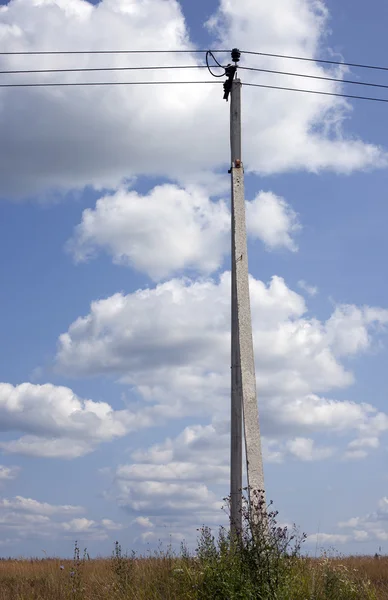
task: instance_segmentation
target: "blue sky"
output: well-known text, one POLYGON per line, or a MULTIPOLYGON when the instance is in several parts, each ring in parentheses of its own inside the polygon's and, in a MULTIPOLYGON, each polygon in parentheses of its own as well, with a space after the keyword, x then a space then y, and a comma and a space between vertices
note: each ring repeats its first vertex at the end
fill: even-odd
MULTIPOLYGON (((228 173, 228 108, 217 86, 146 88, 0 90, 0 274, 0 403, 1 417, 0 522, 3 555, 71 554, 74 538, 95 553, 109 553, 117 537, 125 548, 142 551, 162 540, 195 540, 196 527, 204 522, 214 526, 224 521, 219 502, 228 490, 228 354, 229 186, 228 173)), ((341 552, 374 552, 388 540, 386 462, 388 417, 386 413, 388 293, 383 261, 388 249, 386 226, 387 145, 384 127, 387 105, 243 88, 244 129, 243 134, 255 349, 267 489, 284 522, 296 522, 310 536, 306 548, 315 551, 317 530, 319 546, 334 545, 341 552)), ((386 5, 379 1, 372 14, 360 2, 320 3, 304 0, 175 3, 171 0, 102 0, 96 8, 81 0, 49 1, 11 0, 0 13, 2 48, 15 50, 152 47, 197 48, 220 46, 324 58, 339 52, 344 61, 383 64, 386 5)), ((1 57, 2 70, 18 66, 125 65, 128 58, 1 57)), ((309 87, 305 80, 242 73, 242 80, 309 87)), ((318 64, 279 61, 279 69, 321 75, 328 71, 318 64)), ((364 87, 318 82, 314 89, 361 94, 364 87)), ((350 70, 345 77, 387 83, 384 73, 350 70)), ((269 60, 244 54, 240 64, 268 68, 269 60)), ((180 55, 146 59, 167 64, 182 64, 180 55)), ((189 56, 182 60, 194 65, 199 57, 189 56)))

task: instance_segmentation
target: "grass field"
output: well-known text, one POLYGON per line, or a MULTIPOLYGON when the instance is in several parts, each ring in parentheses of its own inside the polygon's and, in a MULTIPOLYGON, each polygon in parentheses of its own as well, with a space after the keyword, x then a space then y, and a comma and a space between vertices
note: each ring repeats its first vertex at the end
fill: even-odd
POLYGON ((124 554, 116 541, 111 558, 89 559, 86 549, 82 556, 76 541, 73 560, 49 559, 33 560, 0 560, 0 600, 273 600, 388 600, 388 557, 334 557, 323 554, 319 559, 303 556, 302 549, 306 536, 294 528, 290 530, 278 526, 272 504, 266 505, 261 493, 256 492, 253 511, 247 498, 243 497, 243 524, 238 537, 221 527, 215 534, 205 526, 199 530, 197 549, 191 554, 183 545, 178 555, 168 548, 145 558, 124 554))
MULTIPOLYGON (((199 585, 203 566, 194 560, 175 558, 168 553, 164 557, 128 559, 124 557, 103 559, 67 561, 56 559, 28 560, 0 560, 0 600, 130 600, 157 600, 208 598, 255 598, 245 592, 240 595, 210 595, 199 585)), ((293 586, 289 596, 279 596, 290 600, 351 599, 373 598, 384 600, 388 600, 388 557, 375 558, 366 556, 329 559, 312 559, 298 558, 299 563, 295 565, 295 573, 299 581, 299 592, 293 586), (358 582, 367 580, 371 582, 370 590, 364 594, 355 588, 346 591, 340 580, 358 582)), ((270 599, 270 595, 263 597, 270 599)))

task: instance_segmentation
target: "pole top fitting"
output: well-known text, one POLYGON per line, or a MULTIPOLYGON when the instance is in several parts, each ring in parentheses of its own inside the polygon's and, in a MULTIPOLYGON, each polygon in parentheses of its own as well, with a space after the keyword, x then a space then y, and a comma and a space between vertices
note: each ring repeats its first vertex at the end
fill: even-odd
POLYGON ((223 98, 227 101, 232 87, 232 83, 237 70, 237 66, 235 65, 228 64, 225 68, 225 74, 228 78, 224 83, 223 85, 224 89, 224 94, 223 98))
POLYGON ((227 101, 232 87, 232 83, 237 71, 237 64, 239 61, 241 56, 241 52, 237 48, 233 48, 231 52, 232 61, 233 61, 235 65, 229 64, 225 67, 225 74, 228 79, 224 83, 224 94, 223 98, 227 101))
POLYGON ((239 62, 241 55, 241 53, 239 49, 235 48, 233 48, 231 52, 232 61, 236 63, 239 62))

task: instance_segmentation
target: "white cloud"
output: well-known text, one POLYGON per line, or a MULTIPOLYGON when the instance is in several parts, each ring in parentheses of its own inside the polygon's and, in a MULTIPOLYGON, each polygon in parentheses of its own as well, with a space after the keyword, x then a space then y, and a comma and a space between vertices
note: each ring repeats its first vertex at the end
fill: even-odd
POLYGON ((325 543, 334 543, 363 542, 379 542, 388 540, 388 498, 384 497, 379 500, 376 510, 363 516, 352 517, 345 521, 338 522, 337 527, 341 530, 347 530, 347 533, 321 533, 309 536, 309 541, 315 541, 318 537, 318 542, 325 543))
POLYGON ((190 511, 197 511, 195 512, 220 510, 222 505, 218 500, 215 494, 208 489, 207 486, 199 482, 182 485, 178 483, 163 482, 150 480, 144 481, 133 481, 117 476, 117 483, 121 494, 119 498, 122 507, 132 511, 137 511, 146 512, 150 516, 163 514, 165 512, 180 514, 190 511))
MULTIPOLYGON (((224 516, 221 510, 221 504, 215 500, 221 497, 220 492, 215 493, 211 490, 216 485, 222 485, 224 490, 229 478, 229 439, 228 430, 213 423, 207 426, 197 425, 188 426, 174 439, 167 438, 163 443, 154 445, 145 450, 138 450, 131 455, 134 464, 119 467, 116 472, 119 493, 124 493, 128 486, 129 490, 139 482, 132 477, 132 469, 144 469, 145 476, 144 481, 166 482, 166 494, 171 493, 172 499, 164 498, 162 502, 158 498, 157 505, 161 508, 153 519, 158 535, 166 523, 170 529, 178 530, 188 536, 192 535, 190 526, 194 532, 196 527, 204 523, 208 524, 222 521, 224 516), (183 495, 187 487, 191 489, 196 485, 200 486, 203 500, 198 502, 196 514, 182 515, 178 513, 177 522, 174 523, 175 508, 170 504, 175 501, 173 497, 183 495), (183 477, 177 477, 175 472, 171 473, 169 469, 170 464, 177 465, 185 465, 183 477), (156 472, 161 474, 153 479, 156 472), (209 503, 206 498, 210 499, 209 503)), ((149 511, 149 507, 145 506, 144 511, 149 511)), ((133 511, 137 508, 133 506, 129 506, 133 511)))
POLYGON ((0 510, 8 509, 9 510, 33 514, 38 514, 46 516, 50 516, 60 514, 64 514, 62 515, 84 512, 84 508, 80 506, 68 505, 54 505, 43 502, 43 503, 33 499, 20 496, 17 496, 11 499, 0 498, 0 510))
POLYGON ((42 537, 58 539, 73 539, 74 534, 80 534, 84 540, 102 540, 109 537, 109 532, 123 528, 120 524, 115 523, 109 519, 103 519, 99 521, 90 520, 85 517, 78 517, 77 514, 85 512, 84 507, 68 505, 55 505, 20 496, 9 499, 0 497, 0 531, 2 536, 12 533, 12 543, 17 542, 26 538, 36 539, 42 537), (68 521, 59 520, 70 516, 68 521))
POLYGON ((133 521, 135 522, 142 527, 146 528, 150 528, 154 527, 153 523, 151 521, 148 517, 138 517, 133 521))
MULTIPOLYGON (((114 263, 132 266, 157 280, 188 269, 194 269, 203 274, 210 274, 221 266, 225 255, 229 250, 230 212, 223 200, 211 201, 206 193, 198 188, 182 189, 175 185, 165 184, 156 187, 143 196, 134 191, 122 189, 112 195, 104 196, 97 201, 95 209, 86 209, 72 239, 68 242, 67 247, 77 261, 84 261, 93 257, 100 248, 112 255, 114 263)), ((285 200, 270 192, 260 192, 253 201, 246 203, 248 234, 264 243, 267 249, 284 248, 295 251, 296 246, 292 236, 300 229, 297 216, 285 200)))
POLYGON ((287 444, 287 448, 290 453, 297 458, 303 461, 311 461, 322 460, 331 457, 334 453, 334 449, 329 447, 317 448, 314 446, 314 439, 297 437, 291 440, 287 444))
MULTIPOLYGON (((380 443, 379 437, 375 435, 374 437, 359 437, 351 441, 348 445, 348 449, 344 455, 344 459, 356 460, 365 458, 367 456, 370 449, 376 449, 379 447, 380 443)), ((376 428, 374 433, 377 433, 376 428)), ((362 431, 364 428, 362 426, 362 431)))
POLYGON ((2 481, 6 481, 14 479, 17 477, 20 471, 20 468, 15 466, 11 467, 7 467, 3 465, 0 465, 0 482, 2 481))
POLYGON ((317 545, 320 550, 321 545, 343 544, 348 542, 352 539, 350 536, 342 534, 336 534, 318 533, 316 534, 312 534, 307 537, 306 541, 307 543, 317 545))
POLYGON ((355 354, 370 347, 371 342, 369 330, 369 326, 373 326, 384 327, 388 322, 388 310, 366 307, 357 307, 353 305, 342 305, 336 307, 334 312, 331 316, 327 323, 327 335, 335 353, 339 356, 355 354))
MULTIPOLYGON (((90 314, 76 320, 59 340, 57 366, 68 374, 80 376, 102 374, 111 375, 131 384, 150 406, 158 407, 160 417, 171 418, 194 415, 213 415, 225 411, 225 399, 229 394, 230 273, 224 273, 219 280, 194 281, 175 279, 149 289, 126 295, 120 294, 92 303, 90 314)), ((354 382, 353 375, 339 362, 339 357, 367 350, 373 340, 368 331, 385 322, 387 310, 339 306, 325 323, 305 316, 307 309, 303 298, 288 288, 282 278, 274 277, 268 285, 251 278, 251 299, 259 401, 263 431, 270 438, 286 435, 306 438, 313 432, 333 430, 342 433, 353 431, 360 437, 376 437, 388 429, 388 417, 368 404, 332 399, 325 393, 336 388, 343 388, 354 382)))
MULTIPOLYGON (((142 516, 134 519, 131 524, 138 532, 143 542, 152 539, 157 539, 173 532, 179 533, 191 542, 195 528, 204 523, 215 526, 226 522, 226 512, 221 510, 221 504, 213 500, 225 493, 229 479, 230 436, 229 431, 229 422, 225 420, 215 420, 209 425, 188 425, 176 438, 167 438, 163 443, 155 444, 145 449, 138 449, 131 454, 132 463, 118 466, 114 479, 116 486, 118 503, 131 514, 142 512, 142 516), (197 504, 195 510, 187 502, 186 494, 198 488, 198 492, 194 499, 197 504), (177 505, 182 499, 182 507, 177 505), (152 502, 148 499, 152 494, 152 502)), ((287 457, 291 456, 300 460, 322 460, 332 455, 332 449, 316 447, 312 440, 298 438, 282 442, 263 438, 264 461, 281 462, 287 457)))
MULTIPOLYGON (((71 375, 90 375, 102 373, 112 375, 133 386, 139 399, 134 410, 113 410, 109 404, 80 399, 68 388, 50 385, 23 384, 16 386, 0 383, 0 415, 4 431, 22 433, 21 437, 0 444, 3 451, 34 456, 73 458, 94 450, 97 445, 170 419, 198 415, 224 420, 229 392, 229 297, 230 275, 225 273, 216 281, 175 280, 125 296, 121 294, 93 303, 89 316, 77 320, 60 339, 57 364, 71 375)), ((268 441, 267 458, 277 462, 291 455, 306 460, 318 460, 327 457, 333 450, 331 446, 315 447, 310 436, 316 432, 353 433, 345 458, 361 458, 378 445, 378 439, 388 428, 388 416, 368 404, 330 398, 323 392, 349 385, 354 379, 339 361, 339 355, 366 351, 373 339, 369 333, 370 327, 376 331, 386 320, 386 310, 338 306, 325 324, 305 317, 306 308, 303 298, 288 288, 282 279, 274 277, 268 285, 251 278, 251 295, 260 409, 262 429, 268 441), (347 327, 353 342, 345 344, 347 327)), ((159 472, 147 460, 148 468, 132 466, 126 475, 141 483, 145 476, 157 481, 161 479, 195 481, 197 464, 183 454, 169 460, 159 472)), ((226 465, 207 462, 202 479, 223 482, 227 476, 226 465)))
POLYGON ((318 287, 310 285, 303 280, 299 280, 301 281, 298 281, 298 285, 302 290, 306 292, 311 296, 313 297, 317 295, 318 291, 318 287))
POLYGON ((0 443, 0 448, 6 452, 35 456, 65 458, 75 458, 92 451, 101 443, 123 436, 135 428, 152 425, 157 417, 152 410, 145 410, 140 414, 126 410, 113 410, 109 404, 79 398, 68 388, 49 384, 37 385, 26 383, 16 386, 0 382, 0 415, 3 431, 25 433, 22 437, 0 443))
POLYGON ((86 533, 90 534, 91 533, 99 539, 102 534, 102 540, 107 536, 107 531, 116 531, 122 529, 122 525, 116 523, 109 519, 103 519, 99 522, 85 518, 75 518, 67 522, 61 523, 62 529, 66 532, 85 534, 86 533))
MULTIPOLYGON (((0 94, 1 138, 4 142, 0 156, 2 168, 1 196, 32 195, 50 189, 63 190, 88 186, 113 188, 132 175, 153 175, 183 182, 201 182, 216 189, 222 179, 214 172, 228 163, 228 106, 222 100, 222 86, 183 85, 179 86, 44 88, 2 89, 0 94), (20 118, 33 113, 34 119, 20 118)), ((341 98, 249 88, 244 88, 244 121, 245 137, 244 158, 246 169, 263 174, 299 169, 316 172, 326 168, 345 173, 358 169, 387 165, 386 155, 376 146, 365 143, 346 133, 343 123, 351 112, 351 106, 341 98)), ((50 50, 54 48, 89 49, 126 49, 130 38, 132 48, 147 49, 154 47, 156 38, 161 49, 193 49, 179 3, 174 0, 103 0, 96 7, 82 0, 32 2, 28 0, 13 0, 0 13, 2 45, 12 51, 50 50)), ((328 17, 324 3, 307 0, 277 0, 254 3, 250 0, 242 0, 238 5, 222 0, 216 15, 211 19, 214 44, 228 47, 231 39, 245 48, 258 49, 257 42, 269 52, 313 56, 324 46, 328 17)), ((186 71, 73 73, 29 75, 28 81, 78 81, 203 80, 209 76, 203 69, 186 71)), ((40 56, 39 68, 128 66, 128 55, 79 55, 66 57, 40 56)), ((198 65, 199 55, 189 54, 141 55, 132 58, 131 65, 198 65)), ((300 81, 293 77, 241 71, 242 80, 300 87, 300 81)), ((288 61, 244 55, 241 64, 289 71, 288 61)), ((328 70, 315 63, 304 63, 304 72, 310 75, 343 74, 342 68, 328 70)), ((2 56, 1 70, 26 67, 25 57, 2 56)), ((309 80, 308 87, 329 92, 342 90, 339 83, 309 80)))
MULTIPOLYGON (((133 481, 145 481, 149 480, 156 481, 196 481, 199 479, 198 464, 191 462, 169 462, 168 464, 160 465, 149 464, 145 463, 120 466, 117 470, 117 476, 122 479, 130 479, 133 481)), ((204 465, 201 469, 201 474, 200 479, 209 481, 213 483, 223 483, 229 480, 229 468, 227 465, 223 466, 215 465, 204 465)))
POLYGON ((365 458, 368 456, 368 452, 365 450, 358 449, 360 450, 347 450, 344 454, 343 458, 345 459, 343 460, 360 460, 365 458))
POLYGON ((376 510, 363 516, 353 517, 347 520, 338 523, 338 528, 349 530, 348 534, 327 534, 327 537, 338 538, 339 543, 343 537, 343 542, 354 541, 352 542, 388 541, 388 498, 384 497, 379 500, 376 510))
POLYGON ((229 480, 229 442, 228 429, 222 422, 205 425, 188 425, 176 438, 168 438, 162 443, 153 445, 146 449, 138 449, 131 454, 132 463, 118 466, 114 478, 117 501, 124 510, 132 515, 141 514, 132 521, 132 525, 143 543, 152 539, 168 539, 170 535, 192 542, 196 536, 196 529, 205 523, 210 526, 226 522, 226 515, 222 509, 220 484, 224 492, 225 485, 229 480), (218 491, 213 490, 216 485, 218 491))
POLYGON ((246 213, 248 234, 263 241, 268 249, 274 249, 282 247, 292 251, 296 251, 297 247, 291 235, 296 234, 301 228, 297 215, 287 203, 284 199, 277 196, 271 192, 260 192, 252 202, 247 203, 246 213))
MULTIPOLYGON (((59 340, 57 366, 74 375, 107 374, 132 385, 149 406, 155 406, 166 419, 193 415, 212 416, 213 422, 207 425, 191 425, 175 438, 132 453, 130 462, 116 468, 115 480, 119 505, 132 515, 151 520, 152 525, 135 519, 133 524, 143 542, 174 532, 190 539, 190 531, 203 522, 216 525, 224 519, 214 486, 224 486, 229 477, 229 426, 225 398, 229 396, 229 306, 230 274, 224 273, 219 280, 203 280, 195 283, 186 279, 175 279, 149 289, 126 295, 121 294, 93 303, 89 315, 77 320, 59 340)), ((290 458, 305 461, 321 461, 339 453, 338 438, 352 433, 362 448, 373 449, 372 441, 388 428, 386 416, 368 404, 332 399, 322 392, 348 386, 354 378, 339 361, 340 356, 366 351, 374 337, 364 334, 372 327, 378 334, 377 324, 385 322, 385 311, 360 308, 357 320, 348 317, 356 313, 348 307, 333 310, 336 318, 323 322, 305 316, 307 309, 304 299, 286 286, 282 278, 274 277, 268 285, 251 278, 251 300, 264 457, 267 462, 282 462, 290 458), (341 341, 347 328, 341 324, 341 315, 352 337, 368 341, 345 346, 341 341), (313 435, 319 432, 336 433, 330 444, 316 444, 313 435)))
MULTIPOLYGON (((349 104, 341 99, 322 100, 322 96, 298 93, 260 90, 260 110, 257 110, 257 90, 244 89, 244 112, 246 132, 256 131, 256 135, 246 135, 245 162, 249 168, 262 174, 306 168, 314 172, 324 169, 333 169, 340 172, 349 172, 356 168, 371 167, 374 156, 379 164, 386 164, 386 160, 376 147, 366 145, 353 137, 347 139, 343 132, 342 123, 351 110, 349 104), (341 157, 341 151, 348 153, 341 157)), ((327 29, 329 14, 324 1, 296 0, 278 0, 255 3, 251 0, 242 0, 238 5, 228 0, 221 0, 218 12, 209 21, 209 29, 218 35, 218 43, 227 46, 232 38, 237 46, 254 51, 258 49, 257 42, 269 53, 299 56, 315 56, 317 52, 322 53, 322 42, 327 29)), ((244 81, 289 87, 304 87, 299 77, 260 74, 260 78, 254 75, 250 79, 244 71, 242 77, 244 81)), ((254 67, 287 71, 291 71, 290 60, 255 56, 254 67)), ((303 64, 303 73, 310 75, 329 75, 341 78, 344 72, 343 68, 324 70, 313 62, 303 64)), ((341 91, 340 84, 332 83, 327 85, 309 80, 307 89, 331 92, 341 91)))
POLYGON ((112 196, 106 196, 98 200, 94 210, 87 209, 83 212, 82 221, 76 230, 74 240, 68 245, 77 260, 84 260, 90 257, 99 246, 113 256, 114 263, 132 265, 138 270, 146 273, 156 280, 186 269, 197 269, 204 274, 208 274, 218 269, 229 247, 227 234, 230 228, 230 213, 223 201, 213 202, 200 190, 185 190, 173 185, 164 185, 156 187, 143 197, 134 191, 121 190, 112 196))
MULTIPOLYGON (((5 442, 0 442, 0 448, 8 454, 15 454, 34 457, 59 458, 73 459, 93 451, 93 446, 90 441, 76 440, 68 438, 47 438, 42 435, 24 435, 22 437, 5 442)), ((40 412, 38 407, 37 412, 40 412)))

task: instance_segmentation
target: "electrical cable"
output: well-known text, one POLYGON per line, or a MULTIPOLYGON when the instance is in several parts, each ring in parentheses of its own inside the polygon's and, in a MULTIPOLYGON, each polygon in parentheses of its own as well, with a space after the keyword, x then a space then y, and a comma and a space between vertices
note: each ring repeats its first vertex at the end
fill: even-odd
MULTIPOLYGON (((77 50, 65 51, 1 51, 0 55, 68 55, 75 54, 73 55, 82 54, 157 54, 162 53, 166 54, 191 53, 205 53, 209 50, 199 50, 194 49, 190 50, 87 50, 81 51, 77 50)), ((213 53, 228 53, 230 50, 212 50, 213 53)))
POLYGON ((126 71, 149 70, 157 70, 180 69, 195 69, 206 68, 206 65, 172 65, 170 66, 152 66, 118 67, 103 67, 99 68, 89 67, 57 69, 44 69, 22 70, 10 70, 0 71, 0 75, 9 74, 50 73, 79 72, 115 71, 126 71))
POLYGON ((214 77, 224 77, 226 73, 225 68, 218 61, 215 57, 212 51, 208 50, 206 53, 206 65, 210 74, 214 77), (211 56, 218 66, 219 67, 223 69, 225 71, 221 74, 217 74, 212 71, 210 66, 209 63, 209 56, 211 56))
MULTIPOLYGON (((207 84, 222 83, 212 80, 206 81, 152 81, 130 82, 79 82, 37 83, 4 84, 0 83, 0 88, 13 88, 36 87, 62 87, 103 86, 132 85, 152 85, 207 84)), ((379 102, 388 103, 388 99, 337 93, 286 87, 261 84, 247 83, 242 82, 242 85, 252 87, 299 92, 329 96, 355 99, 359 99, 379 102)))
POLYGON ((239 66, 239 69, 247 70, 250 71, 267 73, 284 75, 289 76, 302 77, 312 79, 337 82, 340 83, 360 85, 381 88, 388 89, 388 85, 375 83, 371 82, 366 82, 351 80, 334 78, 330 77, 313 75, 296 73, 292 72, 287 72, 274 70, 249 67, 239 66))
MULTIPOLYGON (((0 55, 6 55, 10 56, 15 55, 51 55, 108 54, 159 54, 200 53, 206 54, 209 50, 191 49, 179 49, 177 50, 74 50, 66 51, 62 50, 48 51, 1 51, 0 55)), ((338 61, 289 55, 253 51, 244 50, 240 51, 245 54, 304 61, 360 68, 388 71, 388 67, 367 64, 338 61)), ((213 53, 227 53, 231 50, 220 49, 210 51, 213 53)))
POLYGON ((359 99, 379 102, 388 103, 388 99, 383 98, 369 97, 354 95, 337 93, 303 89, 278 86, 260 84, 248 83, 242 83, 243 86, 271 89, 291 91, 307 93, 329 96, 340 97, 355 99, 359 99))
MULTIPOLYGON (((97 72, 101 71, 108 72, 122 71, 161 70, 197 69, 208 68, 210 73, 216 77, 224 77, 225 73, 219 75, 213 73, 208 65, 177 65, 163 66, 107 67, 52 69, 13 70, 0 71, 0 75, 11 74, 33 74, 56 73, 85 72, 97 72)), ((388 89, 388 85, 380 84, 376 83, 342 79, 290 72, 241 66, 238 69, 249 71, 285 75, 319 80, 330 81, 341 83, 359 85, 388 89)), ((225 70, 225 67, 219 66, 225 70)))
POLYGON ((364 64, 343 62, 339 61, 320 59, 304 57, 288 55, 276 54, 262 52, 244 51, 240 51, 245 54, 262 56, 278 58, 283 58, 288 59, 305 61, 319 63, 336 65, 352 67, 358 68, 371 69, 377 70, 388 71, 388 67, 364 64))
MULTIPOLYGON (((66 51, 62 50, 48 51, 1 51, 0 55, 6 55, 10 56, 15 55, 51 55, 104 54, 159 54, 200 53, 206 54, 209 50, 192 49, 178 50, 74 50, 66 51)), ((367 64, 338 61, 289 55, 262 52, 242 50, 244 54, 305 61, 359 68, 388 71, 388 67, 367 64)), ((210 51, 213 53, 227 53, 231 51, 218 49, 210 51)))
POLYGON ((16 83, 6 84, 0 83, 0 88, 11 88, 34 87, 64 87, 79 86, 105 86, 128 85, 158 85, 181 84, 207 84, 222 83, 212 80, 206 81, 151 81, 129 82, 57 82, 35 83, 16 83))
MULTIPOLYGON (((142 71, 162 70, 197 69, 208 68, 209 72, 215 77, 223 77, 227 73, 219 74, 213 73, 208 62, 208 53, 215 61, 220 68, 225 69, 215 58, 209 50, 206 56, 207 65, 179 65, 157 66, 140 66, 118 67, 90 67, 55 69, 36 69, 14 70, 8 70, 0 71, 0 75, 13 74, 33 74, 56 73, 85 72, 95 72, 102 71, 106 72, 133 71, 142 71)), ((336 82, 345 84, 349 84, 388 89, 388 85, 370 82, 359 81, 322 76, 275 70, 269 69, 239 66, 239 69, 248 71, 275 74, 319 80, 336 82)))

